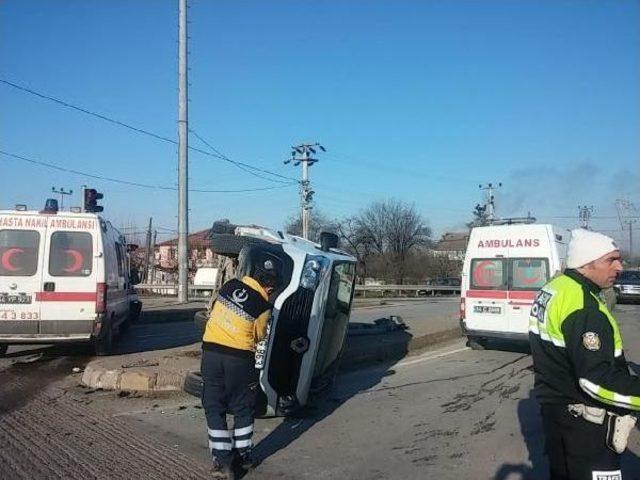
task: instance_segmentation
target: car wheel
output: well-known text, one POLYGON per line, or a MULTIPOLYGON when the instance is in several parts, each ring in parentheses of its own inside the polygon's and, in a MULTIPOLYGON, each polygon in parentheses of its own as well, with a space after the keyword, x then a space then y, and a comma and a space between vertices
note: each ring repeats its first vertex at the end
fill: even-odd
POLYGON ((0 357, 1 357, 7 354, 6 353, 8 349, 8 345, 6 344, 0 344, 0 357))
POLYGON ((103 329, 100 333, 98 337, 94 339, 94 350, 96 355, 101 356, 110 355, 113 349, 114 337, 112 318, 109 322, 104 324, 103 329))
POLYGON ((195 372, 190 372, 186 375, 183 387, 183 390, 187 393, 193 396, 200 398, 202 397, 203 387, 203 382, 201 373, 199 371, 195 372))
POLYGON ((207 322, 209 318, 209 312, 206 310, 202 310, 194 313, 194 323, 196 327, 198 332, 203 335, 205 331, 207 322))
POLYGON ((485 350, 485 345, 483 340, 482 340, 478 337, 473 337, 469 336, 468 338, 467 336, 467 341, 466 345, 473 350, 485 350))
POLYGON ((211 241, 212 249, 214 253, 234 258, 238 256, 243 247, 249 245, 262 245, 268 243, 263 240, 254 237, 229 234, 219 234, 213 233, 211 236, 211 241))

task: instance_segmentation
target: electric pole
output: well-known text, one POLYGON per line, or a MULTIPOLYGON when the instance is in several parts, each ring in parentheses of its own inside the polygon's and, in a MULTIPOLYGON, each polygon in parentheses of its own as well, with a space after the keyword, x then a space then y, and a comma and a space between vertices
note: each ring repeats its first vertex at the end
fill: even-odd
POLYGON ((302 179, 300 183, 301 210, 302 232, 303 238, 308 239, 309 235, 309 224, 311 205, 315 193, 311 188, 309 177, 309 167, 319 160, 310 156, 316 154, 316 147, 320 149, 323 153, 327 150, 317 142, 312 144, 301 144, 297 146, 292 146, 291 158, 284 161, 285 165, 293 162, 294 166, 302 165, 302 179))
POLYGON ((617 199, 615 203, 621 227, 624 233, 625 227, 629 230, 629 257, 633 257, 633 224, 637 222, 638 218, 638 212, 635 206, 631 201, 624 199, 617 199))
POLYGON ((146 234, 145 249, 144 272, 144 283, 150 283, 149 280, 150 275, 149 275, 151 252, 151 245, 152 239, 151 241, 152 227, 152 219, 150 216, 148 227, 146 234))
POLYGON ((150 262, 149 273, 149 278, 146 283, 155 283, 155 251, 157 239, 157 230, 154 230, 153 237, 152 237, 149 261, 150 262))
POLYGON ((55 187, 52 187, 52 192, 60 195, 60 209, 62 212, 63 208, 63 204, 64 196, 66 195, 70 195, 74 192, 71 190, 65 191, 63 187, 62 187, 58 190, 55 189, 55 187))
POLYGON ((590 229, 589 224, 592 213, 593 215, 594 207, 592 206, 578 206, 579 213, 578 216, 581 228, 589 230, 590 229))
POLYGON ((485 185, 479 184, 479 189, 487 191, 487 202, 486 204, 488 208, 487 218, 491 224, 495 219, 495 208, 494 189, 502 187, 502 183, 500 181, 496 187, 491 182, 485 185))
POLYGON ((179 159, 178 164, 178 296, 178 302, 188 302, 188 155, 188 112, 187 69, 187 0, 179 0, 179 107, 178 130, 179 159))

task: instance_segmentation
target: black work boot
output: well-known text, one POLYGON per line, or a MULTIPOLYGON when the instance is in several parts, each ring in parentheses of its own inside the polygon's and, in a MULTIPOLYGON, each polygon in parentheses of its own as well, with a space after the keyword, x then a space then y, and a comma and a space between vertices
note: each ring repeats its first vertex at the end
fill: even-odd
POLYGON ((227 480, 235 480, 235 473, 234 469, 232 465, 224 465, 222 466, 221 475, 222 473, 224 479, 227 480))
POLYGON ((240 467, 245 470, 249 470, 254 467, 254 463, 252 455, 251 450, 247 450, 240 453, 238 453, 237 460, 240 467))

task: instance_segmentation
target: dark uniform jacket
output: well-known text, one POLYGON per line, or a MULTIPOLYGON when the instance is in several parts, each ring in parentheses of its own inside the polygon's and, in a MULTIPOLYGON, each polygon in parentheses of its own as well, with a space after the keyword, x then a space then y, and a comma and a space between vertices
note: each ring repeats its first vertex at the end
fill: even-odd
POLYGON ((553 279, 544 286, 535 299, 530 316, 529 335, 535 374, 535 391, 540 404, 564 404, 581 403, 591 406, 604 407, 619 414, 625 414, 632 410, 640 410, 640 378, 630 374, 623 352, 622 338, 616 321, 599 295, 600 288, 575 270, 567 270, 564 274, 553 279))
POLYGON ((225 283, 219 291, 208 321, 203 338, 203 348, 210 350, 220 350, 229 353, 242 353, 252 356, 257 343, 265 338, 267 330, 267 326, 271 313, 272 306, 268 301, 268 295, 261 285, 251 277, 246 276, 241 280, 233 279, 225 283))

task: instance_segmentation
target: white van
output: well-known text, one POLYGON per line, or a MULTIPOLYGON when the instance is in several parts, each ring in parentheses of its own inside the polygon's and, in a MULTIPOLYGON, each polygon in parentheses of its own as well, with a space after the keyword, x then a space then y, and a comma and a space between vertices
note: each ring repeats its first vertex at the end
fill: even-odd
POLYGON ((92 341, 98 354, 105 354, 110 351, 115 333, 126 328, 140 314, 141 305, 130 281, 128 253, 124 238, 110 223, 95 213, 59 212, 55 209, 41 212, 22 210, 0 211, 0 354, 5 354, 9 344, 54 343, 84 341, 92 341))
POLYGON ((468 345, 475 349, 483 349, 483 341, 489 338, 501 338, 527 341, 530 309, 537 291, 554 275, 563 270, 571 231, 547 224, 514 224, 510 225, 496 225, 472 228, 463 265, 460 307, 460 319, 462 330, 468 338, 468 345))

